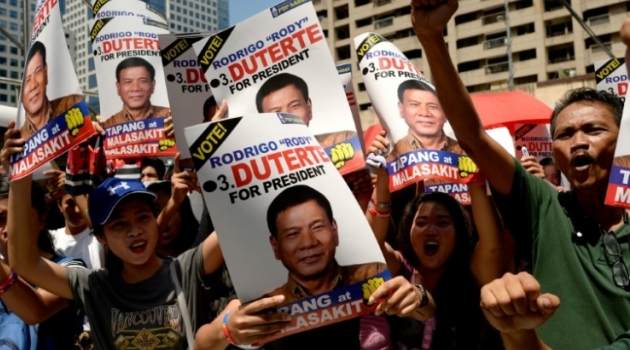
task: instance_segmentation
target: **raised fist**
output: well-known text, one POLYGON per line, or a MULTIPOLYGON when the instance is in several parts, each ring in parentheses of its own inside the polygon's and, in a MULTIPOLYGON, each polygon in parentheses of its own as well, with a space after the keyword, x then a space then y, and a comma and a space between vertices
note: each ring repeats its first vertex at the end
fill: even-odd
POLYGON ((366 305, 370 305, 369 300, 373 293, 385 282, 384 278, 380 277, 375 277, 368 279, 362 286, 362 290, 364 302, 366 305))
POLYGON ((337 169, 342 168, 346 163, 346 161, 351 160, 354 156, 355 152, 351 143, 341 143, 334 146, 330 151, 330 158, 333 163, 337 169))
POLYGON ((460 156, 459 159, 459 166, 460 176, 461 178, 465 178, 469 175, 473 174, 477 171, 477 167, 470 157, 466 156, 460 156))
POLYGON ((84 124, 84 117, 79 108, 75 108, 68 110, 65 116, 65 120, 69 131, 72 136, 76 137, 79 132, 79 130, 84 124))
POLYGON ((159 141, 159 147, 161 151, 164 151, 175 146, 175 139, 164 139, 159 141))

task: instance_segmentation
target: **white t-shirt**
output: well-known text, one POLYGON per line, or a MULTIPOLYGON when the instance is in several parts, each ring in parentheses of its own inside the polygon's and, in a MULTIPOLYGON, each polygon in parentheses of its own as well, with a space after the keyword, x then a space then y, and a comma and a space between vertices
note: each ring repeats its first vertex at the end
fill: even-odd
POLYGON ((76 235, 68 235, 65 231, 65 226, 59 229, 50 231, 51 235, 53 236, 55 248, 61 251, 66 256, 70 256, 79 258, 83 260, 87 266, 88 269, 99 269, 103 268, 104 256, 104 250, 102 245, 98 241, 95 236, 90 234, 90 229, 88 228, 76 235))

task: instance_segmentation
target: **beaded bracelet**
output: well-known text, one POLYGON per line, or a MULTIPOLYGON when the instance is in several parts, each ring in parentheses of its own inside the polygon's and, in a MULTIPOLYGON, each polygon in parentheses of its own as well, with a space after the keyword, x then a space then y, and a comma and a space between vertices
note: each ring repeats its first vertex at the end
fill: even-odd
POLYGON ((370 197, 370 201, 373 206, 380 209, 391 209, 392 203, 390 202, 377 202, 375 199, 371 198, 370 197))
POLYGON ((14 283, 17 277, 17 276, 13 271, 7 278, 7 279, 0 284, 0 295, 1 295, 7 292, 14 283))
POLYGON ((237 345, 234 340, 230 334, 228 329, 227 324, 231 310, 224 315, 222 323, 222 330, 223 334, 230 344, 235 345, 237 345))
POLYGON ((390 217, 391 213, 391 211, 384 213, 378 211, 373 208, 370 208, 369 211, 371 215, 377 217, 382 218, 386 218, 390 217))

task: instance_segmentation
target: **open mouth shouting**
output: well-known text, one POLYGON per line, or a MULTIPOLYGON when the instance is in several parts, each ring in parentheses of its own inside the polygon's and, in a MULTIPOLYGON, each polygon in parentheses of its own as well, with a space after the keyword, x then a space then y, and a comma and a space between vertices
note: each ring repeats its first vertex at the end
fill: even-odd
POLYGON ((131 251, 134 253, 139 254, 145 251, 147 246, 147 241, 145 240, 135 240, 130 246, 131 251))
POLYGON ((435 240, 430 240, 425 242, 424 247, 424 252, 426 256, 431 256, 436 255, 439 249, 439 243, 435 240))
POLYGON ((588 171, 591 165, 595 161, 594 157, 586 152, 577 152, 572 155, 570 163, 571 167, 577 172, 581 172, 588 171))

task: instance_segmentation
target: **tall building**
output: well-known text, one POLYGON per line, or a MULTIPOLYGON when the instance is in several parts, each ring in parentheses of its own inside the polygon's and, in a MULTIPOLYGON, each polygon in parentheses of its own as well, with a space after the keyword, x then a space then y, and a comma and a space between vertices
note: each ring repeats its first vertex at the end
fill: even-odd
MULTIPOLYGON (((227 5, 227 0, 144 0, 166 15, 169 20, 169 30, 176 33, 184 32, 215 31, 219 29, 219 24, 223 16, 227 18, 227 6, 221 8, 220 3, 227 5)), ((92 18, 91 10, 86 4, 85 0, 65 0, 65 11, 63 19, 65 29, 74 33, 76 58, 75 65, 80 84, 85 91, 97 91, 97 82, 94 62, 89 34, 92 18)), ((94 111, 98 111, 99 101, 97 96, 90 96, 88 100, 90 106, 94 111)), ((0 4, 5 0, 0 0, 0 4)))
MULTIPOLYGON (((580 79, 594 83, 594 62, 608 57, 605 52, 583 29, 580 24, 558 0, 509 0, 509 17, 515 87, 535 94, 531 90, 539 86, 580 79)), ((459 9, 444 31, 450 55, 464 83, 471 93, 507 89, 508 71, 506 13, 503 0, 460 0, 459 9)), ((412 29, 409 0, 313 0, 318 16, 326 35, 333 57, 337 63, 354 63, 356 68, 357 58, 353 43, 353 37, 365 32, 377 32, 394 43, 431 80, 430 72, 423 51, 412 29)), ((571 6, 604 44, 616 57, 623 57, 625 49, 619 35, 621 24, 630 13, 630 1, 608 0, 569 0, 571 6)), ((370 102, 359 74, 355 74, 354 81, 362 116, 365 125, 376 121, 370 102)))
MULTIPOLYGON (((24 57, 22 50, 6 36, 0 33, 0 78, 21 79, 23 71, 24 57)), ((23 10, 23 0, 0 0, 0 27, 7 31, 10 35, 21 43, 24 43, 23 10)), ((15 106, 19 93, 15 86, 4 83, 0 83, 0 104, 5 105, 15 106)), ((30 4, 31 18, 37 2, 36 0, 30 0, 30 4)))

